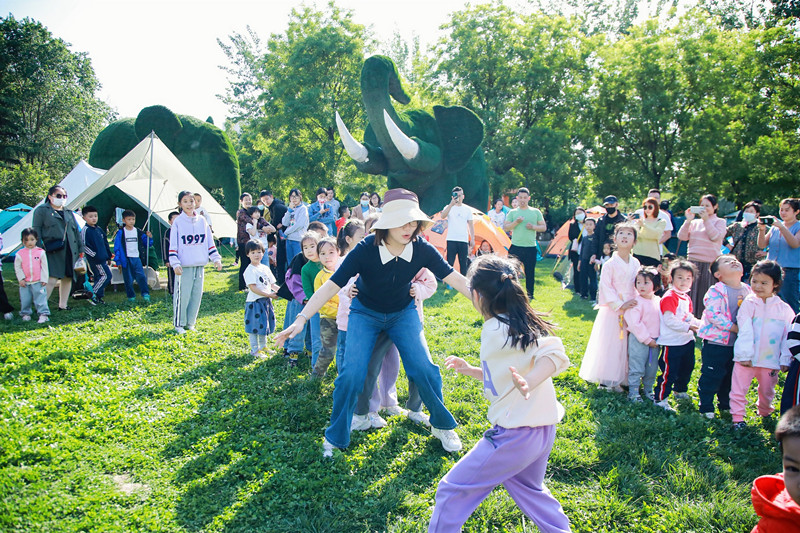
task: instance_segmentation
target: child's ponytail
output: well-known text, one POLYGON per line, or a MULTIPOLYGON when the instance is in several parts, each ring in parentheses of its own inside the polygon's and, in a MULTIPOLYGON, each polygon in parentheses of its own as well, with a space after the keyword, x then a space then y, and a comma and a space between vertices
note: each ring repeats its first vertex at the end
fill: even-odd
POLYGON ((358 229, 364 229, 364 223, 358 219, 349 219, 339 231, 336 238, 336 242, 341 256, 345 255, 350 246, 350 245, 347 241, 347 237, 353 238, 358 229))
POLYGON ((492 255, 485 255, 477 258, 472 264, 467 275, 471 290, 477 291, 479 298, 479 306, 485 315, 496 318, 508 326, 512 347, 517 346, 524 351, 531 345, 536 345, 539 337, 549 335, 555 326, 541 317, 531 308, 525 291, 519 283, 518 278, 521 271, 519 261, 512 258, 503 258, 492 255))

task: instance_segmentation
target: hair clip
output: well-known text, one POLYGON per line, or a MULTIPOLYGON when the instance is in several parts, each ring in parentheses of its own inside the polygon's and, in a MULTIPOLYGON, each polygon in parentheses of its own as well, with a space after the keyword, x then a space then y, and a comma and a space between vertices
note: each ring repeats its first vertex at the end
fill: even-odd
POLYGON ((508 273, 504 273, 502 274, 501 275, 501 281, 504 281, 513 278, 513 275, 508 273))

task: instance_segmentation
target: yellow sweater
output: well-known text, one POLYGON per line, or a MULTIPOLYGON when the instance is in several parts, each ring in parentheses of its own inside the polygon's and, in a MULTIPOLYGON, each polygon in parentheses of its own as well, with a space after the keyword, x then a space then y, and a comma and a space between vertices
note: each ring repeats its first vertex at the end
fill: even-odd
MULTIPOLYGON (((337 315, 339 301, 338 294, 337 294, 325 303, 319 311, 320 317, 323 318, 336 319, 337 315)), ((318 291, 321 286, 334 274, 329 270, 322 266, 320 271, 317 275, 314 281, 314 292, 318 291)))

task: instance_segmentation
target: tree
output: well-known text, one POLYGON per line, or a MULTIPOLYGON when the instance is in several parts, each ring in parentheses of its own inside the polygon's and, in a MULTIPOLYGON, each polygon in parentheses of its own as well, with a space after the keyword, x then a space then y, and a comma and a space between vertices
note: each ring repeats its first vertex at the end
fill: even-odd
POLYGON ((114 115, 109 106, 95 96, 100 87, 88 56, 84 53, 71 52, 67 43, 54 37, 42 24, 27 18, 19 21, 10 15, 0 21, 0 154, 0 161, 6 165, 28 164, 41 166, 54 177, 64 175, 80 159, 88 156, 89 149, 96 135, 114 115))
POLYGON ((585 164, 581 138, 583 129, 578 119, 588 78, 587 60, 593 43, 581 34, 575 21, 555 16, 518 14, 501 3, 479 5, 454 13, 445 27, 450 34, 439 43, 436 74, 444 87, 453 90, 457 102, 474 110, 485 123, 484 147, 489 170, 490 191, 497 196, 508 188, 527 185, 536 199, 546 206, 554 199, 568 200, 576 196, 580 185, 578 178, 585 164))
POLYGON ((308 7, 292 10, 286 33, 271 35, 266 44, 266 53, 259 57, 256 52, 257 37, 251 35, 248 44, 234 36, 230 39, 238 44, 234 56, 242 60, 229 69, 241 90, 237 93, 229 91, 236 105, 251 110, 252 96, 258 93, 258 110, 236 124, 243 187, 269 187, 284 195, 293 187, 299 187, 308 194, 320 186, 335 184, 345 193, 355 194, 362 187, 371 188, 377 186, 377 179, 357 172, 346 155, 338 136, 334 118, 337 111, 354 133, 365 126, 360 103, 359 75, 364 56, 372 45, 366 28, 353 22, 351 11, 338 9, 332 2, 324 12, 308 7))
POLYGON ((47 172, 37 164, 30 164, 23 162, 18 165, 7 167, 0 167, 0 202, 1 206, 9 206, 19 203, 23 203, 33 207, 46 196, 48 189, 54 182, 47 172))

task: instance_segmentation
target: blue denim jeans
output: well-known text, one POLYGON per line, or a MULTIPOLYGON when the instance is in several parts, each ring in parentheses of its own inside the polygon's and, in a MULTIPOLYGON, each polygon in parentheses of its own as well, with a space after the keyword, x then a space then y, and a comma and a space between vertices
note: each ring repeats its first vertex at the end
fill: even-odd
POLYGON ((791 307, 795 313, 798 313, 800 306, 800 269, 796 268, 784 268, 784 277, 782 285, 778 293, 779 297, 791 307))
POLYGON ((385 331, 398 349, 408 378, 417 384, 421 398, 429 410, 432 427, 440 429, 454 429, 458 424, 443 403, 442 383, 439 367, 432 362, 424 335, 424 331, 413 300, 401 311, 390 313, 380 313, 367 308, 356 298, 351 302, 345 357, 334 384, 333 405, 330 424, 325 433, 327 440, 336 447, 343 448, 349 446, 351 422, 358 396, 364 386, 369 362, 379 333, 385 331))
POLYGON ((341 367, 343 362, 346 344, 347 331, 339 329, 338 332, 336 354, 337 367, 341 367))
MULTIPOLYGON (((303 330, 285 344, 285 349, 291 353, 299 353, 303 351, 304 347, 309 347, 312 354, 312 367, 316 362, 321 346, 319 314, 315 314, 310 319, 307 324, 304 324, 303 330)), ((284 329, 294 321, 297 315, 303 309, 303 304, 295 300, 293 300, 287 304, 287 308, 285 314, 284 329)))
POLYGON ((123 277, 127 298, 135 298, 134 284, 134 278, 139 286, 140 292, 142 296, 149 295, 149 288, 146 276, 144 272, 142 263, 140 258, 127 258, 126 266, 122 270, 123 277))
POLYGON ((296 255, 302 251, 302 249, 300 241, 288 240, 287 238, 286 243, 286 254, 287 268, 291 264, 292 260, 296 255))

